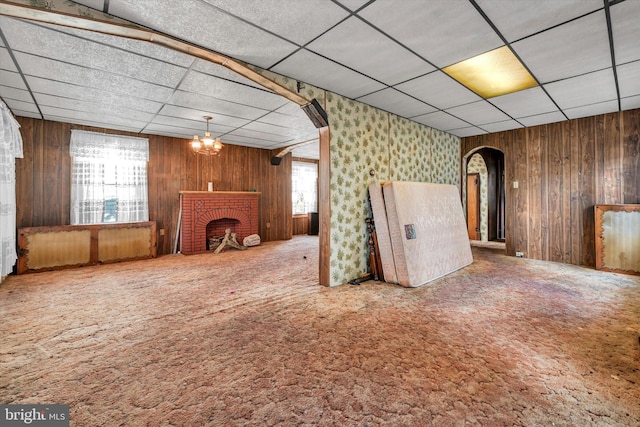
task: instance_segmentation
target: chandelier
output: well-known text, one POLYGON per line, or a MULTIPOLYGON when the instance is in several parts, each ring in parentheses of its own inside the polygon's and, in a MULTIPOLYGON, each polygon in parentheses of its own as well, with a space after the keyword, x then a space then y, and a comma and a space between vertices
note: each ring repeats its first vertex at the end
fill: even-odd
POLYGON ((220 140, 220 138, 213 139, 209 131, 209 121, 213 118, 210 116, 203 116, 207 123, 207 129, 203 138, 201 140, 196 134, 191 142, 191 147, 195 155, 196 154, 200 154, 208 156, 214 155, 218 155, 223 147, 223 145, 220 140))

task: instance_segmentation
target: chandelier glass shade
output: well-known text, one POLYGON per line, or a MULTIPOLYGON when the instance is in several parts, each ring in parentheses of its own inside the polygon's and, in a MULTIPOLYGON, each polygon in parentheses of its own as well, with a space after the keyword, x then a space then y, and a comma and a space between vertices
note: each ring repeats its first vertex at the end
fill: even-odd
POLYGON ((219 155, 220 152, 224 145, 221 143, 220 138, 213 139, 209 131, 209 121, 213 118, 210 116, 203 116, 207 123, 207 129, 204 136, 200 139, 196 134, 191 142, 191 147, 195 155, 196 154, 200 154, 208 156, 215 155, 219 155))

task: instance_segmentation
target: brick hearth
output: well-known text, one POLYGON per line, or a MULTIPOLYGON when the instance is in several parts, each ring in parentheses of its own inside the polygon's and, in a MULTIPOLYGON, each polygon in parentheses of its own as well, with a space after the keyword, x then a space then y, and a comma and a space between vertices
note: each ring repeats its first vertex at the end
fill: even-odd
POLYGON ((237 234, 237 240, 241 243, 245 236, 258 233, 258 199, 260 192, 214 192, 192 191, 181 191, 182 206, 182 215, 180 232, 181 252, 188 255, 206 252, 207 248, 207 225, 212 221, 223 219, 232 219, 237 221, 232 231, 237 234))

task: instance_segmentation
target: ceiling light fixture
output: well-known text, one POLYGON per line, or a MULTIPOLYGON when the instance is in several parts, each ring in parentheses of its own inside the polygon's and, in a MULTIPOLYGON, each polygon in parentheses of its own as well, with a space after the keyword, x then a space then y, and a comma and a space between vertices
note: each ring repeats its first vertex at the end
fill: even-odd
POLYGON ((191 142, 191 147, 195 155, 196 154, 200 154, 208 156, 214 155, 218 155, 223 147, 223 145, 220 140, 220 138, 213 139, 209 131, 209 121, 213 118, 210 116, 203 116, 207 123, 206 131, 204 136, 201 140, 196 134, 191 142))
POLYGON ((442 69, 446 73, 465 86, 480 96, 486 99, 538 86, 536 81, 513 53, 506 45, 502 47, 468 59, 442 69))

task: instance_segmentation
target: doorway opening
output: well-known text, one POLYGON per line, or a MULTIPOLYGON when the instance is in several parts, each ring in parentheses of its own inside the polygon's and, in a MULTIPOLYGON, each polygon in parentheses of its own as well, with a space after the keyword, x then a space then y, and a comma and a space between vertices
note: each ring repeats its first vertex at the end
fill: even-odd
POLYGON ((499 150, 487 147, 483 147, 469 152, 464 158, 465 171, 464 188, 464 200, 468 232, 470 240, 474 242, 500 243, 502 248, 505 242, 505 186, 504 163, 504 153, 499 150))

